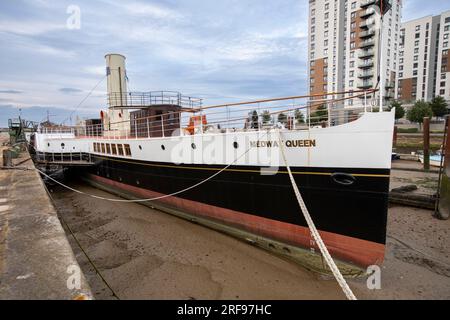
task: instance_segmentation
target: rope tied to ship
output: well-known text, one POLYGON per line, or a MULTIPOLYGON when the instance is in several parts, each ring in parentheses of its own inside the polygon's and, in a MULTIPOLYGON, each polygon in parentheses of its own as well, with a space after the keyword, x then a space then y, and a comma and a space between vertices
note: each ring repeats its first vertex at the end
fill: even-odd
MULTIPOLYGON (((35 169, 44 176, 49 179, 61 186, 76 193, 91 197, 97 199, 109 201, 114 202, 137 203, 142 202, 147 202, 159 200, 166 198, 175 196, 195 188, 209 181, 223 172, 236 163, 250 151, 254 146, 250 145, 250 147, 243 153, 232 162, 221 169, 217 172, 195 184, 184 189, 168 194, 152 198, 140 199, 124 199, 108 198, 87 193, 68 186, 54 178, 42 171, 36 168, 35 169)), ((264 137, 268 135, 269 131, 266 131, 264 137)))
POLYGON ((317 244, 319 248, 322 255, 336 280, 342 289, 344 293, 349 300, 357 300, 356 296, 353 293, 330 254, 317 229, 311 217, 301 194, 296 183, 286 158, 285 153, 284 146, 282 142, 282 134, 279 130, 279 142, 281 154, 284 162, 295 194, 301 210, 309 228, 311 234, 314 240, 317 244))

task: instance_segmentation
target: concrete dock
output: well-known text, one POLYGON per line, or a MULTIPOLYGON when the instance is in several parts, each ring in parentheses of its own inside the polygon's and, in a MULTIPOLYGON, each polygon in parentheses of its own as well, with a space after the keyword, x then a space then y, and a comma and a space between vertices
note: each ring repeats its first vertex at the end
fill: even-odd
MULTIPOLYGON (((319 278, 295 263, 228 236, 159 211, 135 203, 116 203, 90 198, 55 185, 49 187, 51 197, 47 194, 46 188, 24 151, 16 161, 24 170, 0 170, 0 299, 257 299, 346 299, 336 281, 319 278), (71 272, 80 268, 80 288, 69 288, 71 272), (60 225, 63 218, 67 225, 60 225)), ((447 245, 450 239, 450 220, 440 221, 431 216, 432 211, 395 205, 389 208, 386 259, 382 267, 381 290, 369 290, 364 279, 350 279, 349 283, 358 299, 450 299, 450 252, 447 245)), ((437 173, 402 170, 392 169, 391 188, 415 183, 418 187, 415 193, 432 194, 437 186, 437 173)), ((77 181, 69 181, 69 185, 87 193, 110 198, 115 196, 77 181)), ((394 165, 404 167, 400 161, 394 165)), ((418 164, 407 163, 407 167, 418 164)))
MULTIPOLYGON (((21 163, 19 169, 0 170, 0 299, 92 299, 91 288, 86 281, 71 248, 56 212, 38 172, 34 170, 34 166, 27 151, 23 151, 14 162, 21 163)), ((0 158, 2 153, 4 147, 0 147, 0 158)), ((8 136, 2 135, 3 141, 8 136)))

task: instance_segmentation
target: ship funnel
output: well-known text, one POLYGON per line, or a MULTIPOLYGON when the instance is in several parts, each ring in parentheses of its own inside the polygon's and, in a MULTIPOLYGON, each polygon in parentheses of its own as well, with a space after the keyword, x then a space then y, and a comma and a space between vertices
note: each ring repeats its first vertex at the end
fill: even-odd
POLYGON ((107 88, 109 106, 113 108, 116 107, 123 107, 127 105, 127 79, 125 65, 125 56, 118 54, 108 54, 105 56, 106 62, 107 88))

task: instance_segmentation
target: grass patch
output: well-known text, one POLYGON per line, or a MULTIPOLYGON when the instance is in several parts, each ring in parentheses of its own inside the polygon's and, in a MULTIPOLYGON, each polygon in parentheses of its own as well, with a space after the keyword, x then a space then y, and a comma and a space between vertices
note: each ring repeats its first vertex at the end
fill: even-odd
POLYGON ((417 128, 397 128, 397 132, 400 133, 418 133, 419 131, 419 129, 417 128))

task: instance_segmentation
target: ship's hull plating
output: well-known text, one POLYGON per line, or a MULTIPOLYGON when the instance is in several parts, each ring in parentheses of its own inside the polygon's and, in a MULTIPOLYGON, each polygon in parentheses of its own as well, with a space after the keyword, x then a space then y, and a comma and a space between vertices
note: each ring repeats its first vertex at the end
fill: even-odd
MULTIPOLYGON (((334 257, 359 266, 365 266, 382 263, 384 256, 385 235, 387 217, 389 178, 389 169, 291 167, 291 169, 310 213, 328 248, 334 257), (345 185, 338 182, 333 177, 344 172, 354 178, 353 184, 345 185)), ((178 195, 158 200, 159 204, 245 231, 250 233, 294 246, 305 248, 317 248, 311 237, 291 185, 285 168, 280 168, 275 175, 260 175, 260 167, 244 166, 232 166, 207 182, 178 195)), ((97 157, 97 166, 89 168, 87 176, 90 180, 139 198, 152 198, 174 193, 189 187, 211 176, 224 167, 215 165, 178 165, 171 163, 148 162, 106 157, 97 157)))

